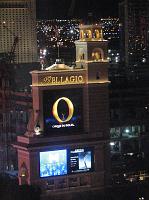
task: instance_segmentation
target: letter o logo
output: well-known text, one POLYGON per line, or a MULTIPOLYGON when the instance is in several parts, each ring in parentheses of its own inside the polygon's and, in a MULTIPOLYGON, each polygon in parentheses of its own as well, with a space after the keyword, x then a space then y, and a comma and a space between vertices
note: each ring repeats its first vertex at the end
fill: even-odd
POLYGON ((72 118, 74 111, 74 107, 71 101, 71 100, 66 97, 62 97, 57 100, 56 101, 53 106, 52 113, 53 111, 53 115, 58 122, 62 123, 67 122, 72 118), (64 120, 63 120, 59 117, 58 110, 58 105, 61 100, 63 100, 67 103, 69 111, 68 117, 64 120))

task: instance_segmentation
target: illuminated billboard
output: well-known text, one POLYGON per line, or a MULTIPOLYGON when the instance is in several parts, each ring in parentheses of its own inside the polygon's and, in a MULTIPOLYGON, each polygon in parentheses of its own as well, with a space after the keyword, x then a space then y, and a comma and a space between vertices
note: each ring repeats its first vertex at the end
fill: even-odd
POLYGON ((63 175, 67 174, 67 151, 65 150, 56 150, 54 151, 40 152, 40 177, 44 177, 55 176, 63 175))
POLYGON ((59 90, 49 90, 43 91, 43 109, 44 129, 44 133, 47 134, 61 133, 62 132, 66 134, 71 132, 71 133, 75 131, 81 130, 83 126, 83 120, 82 115, 83 111, 82 93, 82 89, 74 88, 75 89, 59 90))
POLYGON ((92 171, 93 169, 93 150, 89 149, 84 149, 85 148, 81 149, 76 149, 70 150, 69 154, 70 164, 69 169, 70 173, 74 173, 83 172, 92 171))
POLYGON ((93 171, 94 167, 94 160, 93 149, 91 148, 78 148, 74 149, 68 149, 54 150, 42 152, 39 153, 40 161, 40 176, 41 178, 55 176, 59 176, 72 174, 77 173, 89 172, 93 171))

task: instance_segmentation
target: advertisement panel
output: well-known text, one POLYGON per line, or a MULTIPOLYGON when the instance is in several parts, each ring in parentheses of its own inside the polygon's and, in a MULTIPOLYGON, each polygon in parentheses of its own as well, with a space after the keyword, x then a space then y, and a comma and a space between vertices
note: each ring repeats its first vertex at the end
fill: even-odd
POLYGON ((75 89, 59 90, 49 90, 43 91, 43 109, 44 129, 44 133, 47 134, 64 133, 66 134, 75 132, 83 129, 83 114, 82 116, 83 110, 83 104, 82 89, 74 88, 75 89))
POLYGON ((59 176, 72 174, 77 173, 90 172, 94 170, 94 153, 93 148, 77 148, 75 149, 59 149, 42 152, 39 153, 40 161, 40 176, 41 178, 55 176, 59 176))
POLYGON ((72 173, 85 172, 92 171, 93 167, 92 168, 93 162, 93 151, 90 149, 80 148, 82 149, 71 149, 70 152, 69 156, 70 162, 69 170, 71 174, 72 173))
POLYGON ((59 150, 43 152, 40 152, 40 177, 44 177, 55 176, 63 175, 67 174, 67 152, 64 148, 64 150, 59 150))

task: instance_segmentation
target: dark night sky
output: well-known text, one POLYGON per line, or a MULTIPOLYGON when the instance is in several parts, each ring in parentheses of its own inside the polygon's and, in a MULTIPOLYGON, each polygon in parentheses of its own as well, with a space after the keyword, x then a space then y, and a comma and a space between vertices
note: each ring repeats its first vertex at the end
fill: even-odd
MULTIPOLYGON (((72 16, 78 18, 84 18, 87 16, 88 12, 92 12, 94 16, 98 18, 99 17, 118 16, 118 2, 121 0, 74 0, 75 3, 73 14, 72 16)), ((67 19, 68 17, 69 10, 71 3, 73 0, 36 0, 37 2, 37 19, 53 19, 57 18, 62 19, 67 19)))

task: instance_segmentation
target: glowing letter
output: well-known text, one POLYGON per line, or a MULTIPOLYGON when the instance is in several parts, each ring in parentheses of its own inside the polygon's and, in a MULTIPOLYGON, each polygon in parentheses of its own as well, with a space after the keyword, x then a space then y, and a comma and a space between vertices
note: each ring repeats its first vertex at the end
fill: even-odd
POLYGON ((71 101, 71 100, 66 97, 62 97, 60 98, 54 103, 52 113, 53 111, 53 115, 58 122, 62 123, 67 122, 72 118, 74 111, 74 107, 71 101), (60 118, 58 114, 58 105, 61 100, 64 100, 67 104, 68 105, 69 113, 67 119, 64 120, 60 119, 60 118))

